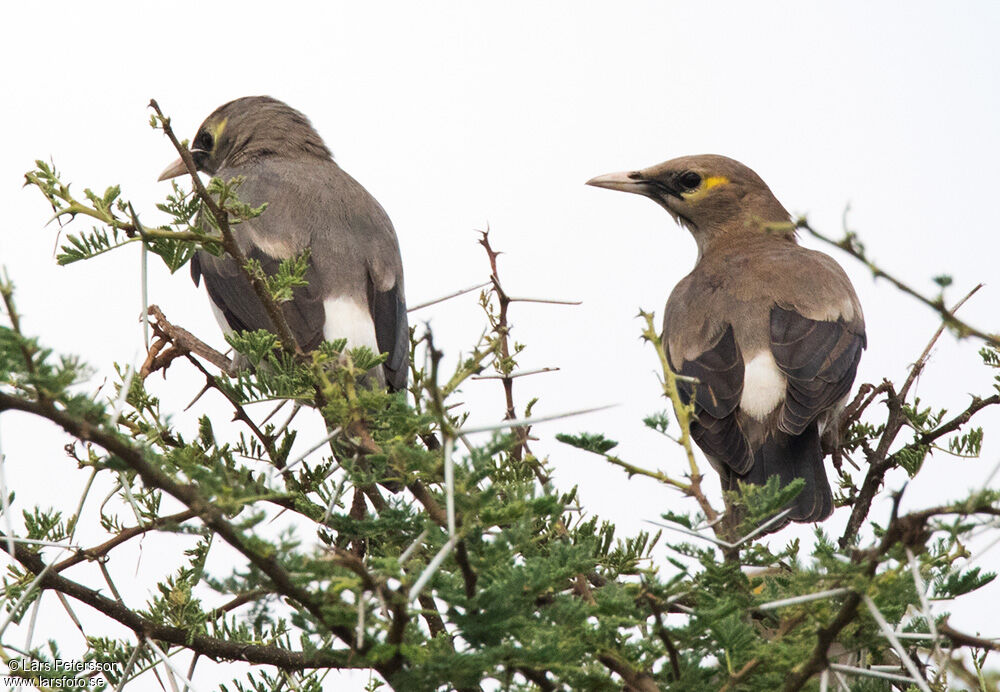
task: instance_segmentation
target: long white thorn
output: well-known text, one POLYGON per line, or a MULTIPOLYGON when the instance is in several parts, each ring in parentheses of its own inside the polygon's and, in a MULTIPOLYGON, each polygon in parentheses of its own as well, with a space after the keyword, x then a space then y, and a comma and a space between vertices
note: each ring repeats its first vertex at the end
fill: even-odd
POLYGON ((737 547, 761 532, 769 526, 784 518, 788 514, 792 511, 790 508, 781 512, 759 526, 754 530, 747 534, 730 547, 737 547))
POLYGON ((140 640, 136 645, 122 673, 122 676, 118 686, 116 687, 115 692, 121 692, 126 684, 129 680, 129 676, 144 646, 144 642, 140 640))
POLYGON ((485 287, 491 285, 492 281, 488 281, 468 287, 451 293, 442 297, 427 301, 408 308, 406 313, 411 313, 430 306, 465 294, 485 287))
POLYGON ((30 617, 28 629, 25 640, 25 649, 30 651, 38 613, 41 601, 44 594, 44 590, 35 601, 32 606, 32 612, 30 617))
POLYGON ((436 572, 447 556, 453 548, 459 537, 453 536, 445 543, 410 589, 408 593, 408 599, 412 602, 416 601, 423 589, 436 572))
MULTIPOLYGON (((0 625, 0 639, 2 639, 3 633, 26 600, 31 597, 35 588, 52 568, 55 564, 55 559, 47 564, 23 592, 19 600, 10 608, 10 612, 0 625)), ((59 553, 59 557, 65 549, 64 547, 59 553)))
POLYGON ((398 561, 401 567, 406 562, 419 547, 426 538, 429 532, 428 529, 424 529, 418 536, 399 556, 398 561))
MULTIPOLYGON (((940 669, 942 666, 942 653, 939 644, 938 633, 935 620, 927 598, 927 588, 920 574, 918 565, 914 554, 910 548, 906 546, 905 550, 911 572, 922 609, 922 614, 933 637, 933 653, 935 661, 940 669)), ((897 637, 900 633, 896 633, 897 637)))
POLYGON ((851 590, 847 588, 839 588, 773 601, 756 606, 756 609, 763 610, 769 610, 791 605, 843 595, 850 593, 851 590))
POLYGON ((281 472, 286 472, 294 466, 301 462, 311 454, 319 449, 326 444, 341 432, 341 428, 338 427, 312 446, 306 451, 298 456, 295 460, 287 464, 281 472))
MULTIPOLYGON (((156 644, 148 635, 145 639, 146 644, 156 653, 168 670, 175 676, 185 682, 190 690, 197 692, 197 688, 189 678, 177 669, 169 658, 156 644)), ((176 688, 175 684, 171 678, 171 684, 176 688)))
POLYGON ((858 676, 878 678, 902 682, 920 684, 919 678, 912 678, 905 676, 882 672, 875 670, 831 663, 829 667, 831 670, 851 675, 858 676))
POLYGON ((2 437, 0 437, 0 508, 3 514, 5 525, 6 540, 7 550, 10 556, 11 560, 15 560, 14 532, 6 480, 6 475, 5 470, 6 464, 2 444, 2 437))
POLYGON ((564 413, 551 415, 518 419, 510 419, 502 421, 498 423, 472 427, 463 427, 455 432, 456 436, 461 435, 499 430, 514 427, 520 427, 532 425, 539 423, 560 419, 606 410, 617 406, 620 404, 612 404, 602 406, 572 411, 564 413))
POLYGON ((668 529, 682 533, 711 542, 721 547, 732 548, 733 544, 709 535, 700 533, 690 529, 680 524, 669 523, 664 523, 657 521, 649 520, 645 520, 646 522, 659 527, 668 529))
POLYGON ((872 616, 876 621, 891 644, 912 677, 914 682, 922 692, 931 692, 930 688, 923 679, 918 669, 906 651, 885 619, 872 600, 867 594, 863 594, 862 599, 872 616))
MULTIPOLYGON (((109 427, 114 428, 117 424, 122 411, 135 373, 135 369, 131 363, 126 367, 121 388, 115 401, 114 406, 109 424, 109 427)), ((132 363, 136 362, 138 354, 133 355, 132 363)))
POLYGON ((118 472, 119 484, 125 495, 127 500, 131 507, 134 513, 139 526, 144 526, 144 524, 141 513, 135 500, 130 488, 130 485, 124 476, 124 472, 118 472))
POLYGON ((364 642, 365 628, 365 615, 366 611, 365 602, 369 595, 369 591, 362 591, 358 600, 358 617, 356 629, 356 644, 358 648, 362 647, 364 642))

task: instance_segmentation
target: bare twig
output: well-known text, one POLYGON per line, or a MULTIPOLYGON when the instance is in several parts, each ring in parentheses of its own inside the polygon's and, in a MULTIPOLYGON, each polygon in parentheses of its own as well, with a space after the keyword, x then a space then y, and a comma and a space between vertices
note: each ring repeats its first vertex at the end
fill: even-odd
POLYGON ((912 297, 937 312, 947 326, 951 328, 961 337, 972 336, 978 338, 996 348, 1000 348, 1000 336, 984 332, 955 317, 954 309, 948 310, 940 297, 933 299, 925 296, 877 266, 865 253, 863 246, 859 244, 855 235, 849 231, 838 241, 815 230, 804 217, 795 222, 796 227, 804 230, 819 240, 841 249, 867 266, 875 278, 884 278, 900 291, 912 297))
MULTIPOLYGON (((943 326, 935 331, 919 358, 911 367, 902 389, 897 395, 892 384, 886 381, 872 394, 885 393, 889 413, 882 434, 875 449, 866 453, 869 464, 868 471, 855 499, 844 533, 839 541, 841 548, 847 547, 853 540, 867 516, 873 501, 888 471, 895 467, 899 458, 899 452, 890 455, 889 451, 899 433, 908 422, 905 410, 905 399, 917 376, 922 369, 934 345, 942 332, 943 326)), ((929 444, 944 435, 960 428, 977 412, 983 408, 1000 402, 1000 395, 994 395, 985 399, 975 397, 966 410, 905 446, 904 449, 913 449, 918 446, 929 444)), ((979 289, 978 285, 955 306, 950 315, 962 305, 979 289)))
POLYGON ((229 360, 226 356, 206 344, 186 330, 169 323, 157 305, 150 305, 147 313, 157 319, 152 325, 156 340, 150 348, 146 360, 139 371, 142 379, 159 370, 165 370, 174 359, 192 353, 208 361, 230 376, 235 376, 237 372, 234 362, 229 360), (169 349, 163 350, 170 343, 169 349))

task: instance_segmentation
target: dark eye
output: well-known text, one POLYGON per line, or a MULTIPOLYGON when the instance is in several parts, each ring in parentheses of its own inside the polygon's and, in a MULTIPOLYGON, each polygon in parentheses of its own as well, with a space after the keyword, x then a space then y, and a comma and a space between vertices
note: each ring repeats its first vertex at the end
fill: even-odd
POLYGON ((688 171, 681 174, 677 179, 679 186, 685 191, 692 191, 700 186, 702 179, 698 173, 692 171, 688 171))
POLYGON ((204 130, 199 132, 194 141, 194 149, 209 152, 212 150, 213 144, 213 139, 211 134, 204 130))

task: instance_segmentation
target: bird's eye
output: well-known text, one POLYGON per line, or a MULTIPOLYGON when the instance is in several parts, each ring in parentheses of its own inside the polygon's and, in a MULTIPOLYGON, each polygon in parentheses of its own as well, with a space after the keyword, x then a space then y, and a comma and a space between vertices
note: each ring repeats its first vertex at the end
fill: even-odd
POLYGON ((208 152, 212 150, 213 142, 212 136, 209 132, 202 130, 204 131, 199 132, 194 141, 194 149, 200 150, 208 152))
POLYGON ((677 182, 684 191, 691 191, 699 187, 702 181, 701 176, 697 173, 692 171, 688 171, 683 173, 677 178, 677 182))

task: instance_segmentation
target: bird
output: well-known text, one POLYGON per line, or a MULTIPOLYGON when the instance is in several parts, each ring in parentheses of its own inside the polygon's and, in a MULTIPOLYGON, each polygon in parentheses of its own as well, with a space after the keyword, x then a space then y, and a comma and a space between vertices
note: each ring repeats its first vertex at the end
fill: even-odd
MULTIPOLYGON (((276 274, 280 262, 309 250, 306 286, 295 287, 292 299, 282 304, 283 314, 298 345, 304 351, 312 351, 322 342, 346 337, 348 347, 368 346, 373 352, 389 354, 375 374, 378 383, 394 391, 406 388, 409 357, 409 332, 404 291, 403 268, 397 236, 388 215, 371 194, 335 162, 329 149, 303 113, 270 96, 252 96, 235 99, 214 110, 199 127, 189 150, 197 170, 227 181, 238 176, 243 179, 236 192, 241 201, 255 207, 267 204, 261 215, 233 227, 235 239, 248 259, 259 261, 265 273, 276 274)), ((191 276, 197 286, 203 279, 215 316, 224 331, 273 330, 272 322, 236 261, 230 255, 216 256, 200 249, 191 260, 191 276)), ((188 172, 181 158, 161 172, 160 182, 188 172)))
POLYGON ((831 256, 799 245, 791 216, 760 177, 746 165, 720 154, 679 157, 645 169, 597 176, 588 185, 647 196, 666 209, 672 218, 695 237, 698 253, 694 269, 674 287, 665 306, 662 341, 670 369, 679 376, 677 384, 683 403, 694 401, 691 435, 720 476, 725 490, 738 490, 740 482, 761 485, 775 475, 783 487, 800 477, 805 484, 774 531, 790 521, 805 523, 823 521, 833 513, 833 498, 823 459, 839 445, 839 418, 850 392, 867 339, 861 303, 845 271, 831 256))

